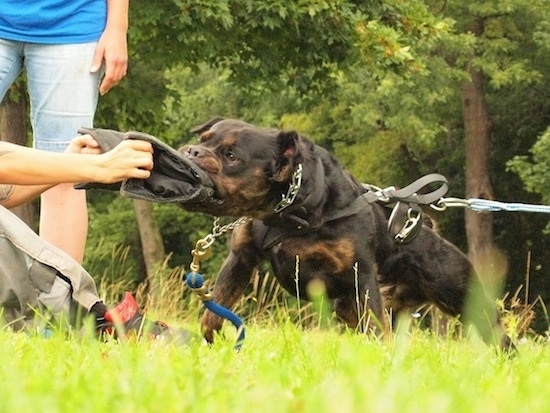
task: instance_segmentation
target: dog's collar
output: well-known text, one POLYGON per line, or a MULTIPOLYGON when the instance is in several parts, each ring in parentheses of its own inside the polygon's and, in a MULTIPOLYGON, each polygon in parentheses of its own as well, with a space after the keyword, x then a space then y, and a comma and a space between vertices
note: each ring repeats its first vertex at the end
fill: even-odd
POLYGON ((285 207, 280 209, 278 213, 264 220, 254 220, 252 224, 254 228, 253 232, 255 240, 264 250, 268 250, 287 237, 306 234, 317 231, 322 224, 353 215, 365 208, 366 204, 374 200, 366 200, 363 196, 359 196, 346 206, 339 208, 331 213, 324 213, 320 205, 326 193, 324 176, 326 171, 320 159, 315 165, 314 171, 305 177, 313 177, 313 179, 308 179, 307 183, 312 185, 303 186, 304 190, 310 190, 309 193, 303 191, 298 198, 298 191, 301 187, 303 171, 300 164, 293 176, 287 194, 282 196, 283 200, 278 205, 285 203, 285 207), (283 202, 291 198, 293 202, 283 202))
POLYGON ((323 178, 325 173, 323 163, 319 159, 315 165, 313 173, 314 179, 308 180, 308 182, 313 184, 301 191, 303 179, 304 171, 301 164, 299 164, 292 176, 287 193, 282 195, 281 201, 275 206, 273 215, 265 220, 267 225, 271 226, 294 227, 301 229, 309 228, 311 226, 317 226, 315 222, 320 212, 319 207, 325 194, 324 180, 323 178))
POLYGON ((282 194, 282 198, 281 199, 274 209, 274 213, 278 214, 288 207, 293 204, 299 191, 301 187, 302 181, 302 175, 303 171, 302 164, 298 164, 298 166, 292 175, 291 182, 288 189, 286 194, 282 194))

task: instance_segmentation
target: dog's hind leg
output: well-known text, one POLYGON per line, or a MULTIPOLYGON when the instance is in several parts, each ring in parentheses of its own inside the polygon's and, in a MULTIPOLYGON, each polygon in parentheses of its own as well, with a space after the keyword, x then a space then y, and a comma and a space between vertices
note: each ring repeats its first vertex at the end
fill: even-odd
POLYGON ((378 336, 384 335, 388 330, 388 324, 384 312, 382 300, 377 284, 375 288, 367 289, 359 289, 354 296, 339 297, 334 300, 334 309, 339 318, 349 327, 353 328, 365 333, 373 333, 378 336))
POLYGON ((506 333, 499 316, 495 303, 486 292, 478 276, 474 275, 471 279, 469 284, 468 293, 464 300, 464 304, 462 310, 462 316, 465 323, 473 325, 476 329, 484 342, 500 347, 503 351, 513 351, 516 349, 511 339, 506 333))

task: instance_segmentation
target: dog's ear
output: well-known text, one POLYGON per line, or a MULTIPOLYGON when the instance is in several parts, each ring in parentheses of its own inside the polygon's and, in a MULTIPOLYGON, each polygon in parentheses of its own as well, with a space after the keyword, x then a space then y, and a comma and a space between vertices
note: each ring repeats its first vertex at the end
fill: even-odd
POLYGON ((293 131, 286 132, 282 131, 278 136, 279 149, 278 162, 276 166, 276 171, 273 176, 273 180, 277 182, 283 182, 289 180, 294 172, 296 165, 300 162, 301 156, 299 152, 299 136, 297 132, 293 131))
POLYGON ((207 131, 211 128, 217 123, 225 119, 222 117, 214 117, 204 124, 193 127, 190 131, 191 133, 200 134, 207 131))

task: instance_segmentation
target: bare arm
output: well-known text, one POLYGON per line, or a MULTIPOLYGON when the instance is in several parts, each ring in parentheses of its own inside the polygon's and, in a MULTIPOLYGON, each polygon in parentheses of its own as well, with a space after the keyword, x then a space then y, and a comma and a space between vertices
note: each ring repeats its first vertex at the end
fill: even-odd
POLYGON ((26 186, 7 184, 0 184, 0 204, 7 208, 12 208, 29 201, 33 199, 54 185, 30 185, 26 186))
POLYGON ((62 154, 37 150, 0 141, 0 204, 10 208, 30 200, 49 188, 60 183, 90 182, 113 183, 129 178, 147 179, 153 166, 151 145, 147 142, 134 140, 127 140, 122 142, 111 151, 101 154, 96 141, 89 135, 78 136, 73 140, 67 152, 62 154))

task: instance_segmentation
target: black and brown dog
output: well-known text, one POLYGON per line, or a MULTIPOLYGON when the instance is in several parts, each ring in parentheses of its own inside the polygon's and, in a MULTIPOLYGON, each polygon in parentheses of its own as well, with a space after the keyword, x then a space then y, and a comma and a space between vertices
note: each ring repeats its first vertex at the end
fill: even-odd
MULTIPOLYGON (((179 151, 208 174, 214 183, 215 195, 211 200, 183 205, 186 209, 218 216, 253 218, 249 222, 234 229, 230 245, 230 250, 213 289, 214 300, 224 306, 231 308, 242 295, 255 269, 266 260, 270 262, 277 280, 289 293, 296 294, 296 278, 298 278, 300 297, 307 297, 307 285, 314 279, 322 282, 337 314, 349 327, 358 327, 365 318, 360 309, 368 308, 369 316, 383 325, 385 306, 390 305, 394 313, 424 303, 432 303, 449 315, 464 315, 467 298, 480 284, 467 256, 424 224, 412 242, 398 244, 388 232, 389 209, 378 203, 365 203, 360 209, 349 207, 367 190, 329 152, 296 132, 260 128, 239 120, 227 119, 214 119, 192 130, 200 135, 200 144, 183 146, 179 151), (382 288, 388 293, 389 299, 383 299, 382 288)), ((494 303, 483 294, 477 294, 477 307, 468 314, 486 343, 498 343, 504 350, 513 347, 498 318, 494 303)), ((211 342, 224 321, 207 310, 202 319, 202 328, 206 339, 211 342)))

